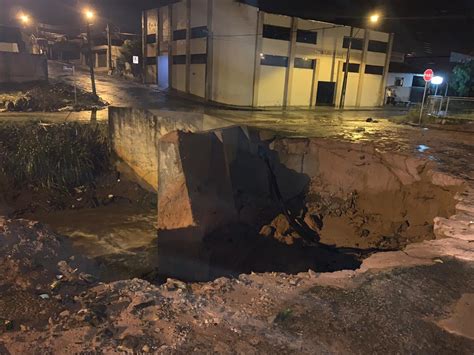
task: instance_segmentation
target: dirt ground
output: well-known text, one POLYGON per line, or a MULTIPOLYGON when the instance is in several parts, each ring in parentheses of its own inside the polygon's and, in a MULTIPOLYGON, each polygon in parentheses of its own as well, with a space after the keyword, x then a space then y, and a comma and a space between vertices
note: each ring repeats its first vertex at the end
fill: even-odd
MULTIPOLYGON (((440 353, 471 354, 474 350, 474 338, 466 326, 473 315, 472 299, 474 280, 473 250, 471 245, 471 263, 444 255, 434 258, 411 252, 412 267, 388 268, 372 257, 360 270, 327 274, 310 271, 293 275, 273 273, 242 275, 235 279, 219 278, 212 282, 188 284, 170 279, 160 286, 138 279, 102 283, 95 279, 96 264, 73 255, 62 238, 36 222, 4 220, 1 224, 0 264, 5 275, 0 284, 0 320, 0 350, 2 354, 71 353, 87 352, 100 353, 209 353, 244 354, 277 352, 282 353, 440 353)), ((419 250, 433 250, 433 245, 419 246, 419 250)), ((446 248, 446 241, 437 244, 446 248)), ((452 252, 460 248, 451 246, 452 252)))

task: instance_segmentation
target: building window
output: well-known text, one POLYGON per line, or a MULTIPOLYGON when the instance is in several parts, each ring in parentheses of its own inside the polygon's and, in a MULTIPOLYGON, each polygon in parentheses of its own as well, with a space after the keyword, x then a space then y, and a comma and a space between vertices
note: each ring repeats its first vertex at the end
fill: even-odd
POLYGON ((283 67, 287 67, 288 65, 288 57, 282 56, 270 55, 262 54, 260 55, 261 59, 261 65, 272 66, 283 67))
POLYGON ((185 40, 186 38, 186 29, 180 29, 182 30, 177 30, 173 31, 173 39, 174 41, 181 40, 185 40))
POLYGON ((368 46, 368 51, 374 52, 385 53, 387 52, 387 46, 388 46, 386 42, 371 40, 370 39, 368 46))
POLYGON ((396 77, 395 80, 394 85, 399 87, 403 87, 404 83, 404 78, 402 77, 396 77))
POLYGON ((191 37, 192 39, 197 38, 203 38, 207 37, 208 33, 208 31, 207 26, 201 26, 199 27, 195 27, 191 29, 191 37))
POLYGON ((384 67, 382 66, 370 65, 366 65, 365 69, 365 73, 367 74, 382 75, 383 75, 384 71, 384 67))
POLYGON ((263 37, 266 38, 280 40, 289 41, 290 39, 291 30, 290 28, 271 25, 264 25, 263 28, 263 37))
POLYGON ((302 43, 317 44, 317 32, 310 31, 306 30, 297 30, 297 36, 296 41, 302 43))
POLYGON ((155 57, 147 57, 146 60, 146 65, 156 65, 157 63, 157 58, 155 57))
MULTIPOLYGON (((352 42, 351 49, 358 50, 363 50, 364 40, 359 38, 352 38, 352 42)), ((347 36, 345 36, 343 42, 343 48, 348 48, 349 46, 349 42, 351 38, 347 36)))
POLYGON ((295 59, 294 67, 296 68, 307 69, 314 69, 315 67, 315 61, 314 59, 296 58, 295 59))
POLYGON ((191 57, 191 64, 207 64, 207 54, 192 54, 191 57))
POLYGON ((173 57, 173 64, 186 64, 186 55, 176 55, 174 56, 173 57))
MULTIPOLYGON (((348 72, 357 73, 359 73, 360 68, 360 64, 353 63, 349 63, 349 65, 348 72)), ((344 63, 343 66, 343 70, 345 73, 346 67, 346 63, 344 63)))
POLYGON ((156 43, 156 34, 148 34, 146 37, 146 43, 149 44, 156 43))

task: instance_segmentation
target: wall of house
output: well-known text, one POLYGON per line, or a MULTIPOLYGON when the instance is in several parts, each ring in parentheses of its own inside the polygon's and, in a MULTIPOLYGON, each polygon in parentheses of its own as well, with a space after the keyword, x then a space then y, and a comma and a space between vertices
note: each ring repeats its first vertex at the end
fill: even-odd
MULTIPOLYGON (((257 8, 230 0, 184 0, 159 9, 160 13, 172 10, 171 33, 177 34, 171 41, 171 55, 169 59, 171 88, 210 100, 231 105, 246 106, 315 106, 319 84, 333 83, 334 91, 326 101, 338 105, 341 95, 347 49, 344 46, 344 37, 350 35, 350 27, 316 21, 299 19, 286 16, 264 13, 257 8), (268 25, 287 34, 280 37, 268 33, 268 25), (307 39, 308 32, 312 40, 307 39), (314 32, 317 37, 314 41, 314 32)), ((378 31, 355 29, 352 36, 360 41, 361 47, 353 46, 349 63, 358 67, 349 73, 346 93, 345 106, 378 106, 383 98, 385 69, 387 54, 374 49, 374 43, 389 51, 389 35, 378 31)), ((168 31, 158 25, 161 38, 169 37, 168 31)))
POLYGON ((157 62, 156 58, 158 53, 157 50, 157 39, 156 41, 158 26, 158 18, 156 9, 153 9, 145 11, 146 17, 146 31, 147 35, 144 42, 145 50, 145 54, 143 59, 146 63, 145 70, 145 82, 151 84, 156 84, 157 80, 157 62))
POLYGON ((47 57, 43 55, 36 55, 25 53, 0 52, 0 84, 22 83, 40 81, 48 81, 47 57))
POLYGON ((212 63, 212 87, 211 100, 228 104, 242 106, 252 106, 253 94, 253 86, 255 62, 255 54, 257 27, 257 8, 238 3, 232 0, 214 0, 212 15, 213 48, 212 63))
POLYGON ((181 1, 171 5, 171 43, 172 51, 171 49, 172 59, 170 63, 171 67, 171 87, 176 90, 186 92, 186 39, 177 39, 176 35, 177 31, 187 31, 187 16, 186 1, 181 1), (178 62, 178 58, 182 58, 184 56, 185 58, 184 62, 178 62))
POLYGON ((19 48, 17 43, 0 42, 0 52, 12 52, 17 53, 19 52, 19 48))
POLYGON ((390 88, 395 91, 395 94, 398 100, 408 102, 406 101, 410 101, 410 97, 412 89, 413 79, 416 76, 422 76, 422 74, 404 73, 389 73, 387 79, 387 88, 390 88), (398 78, 403 79, 403 85, 397 87, 396 82, 398 78))

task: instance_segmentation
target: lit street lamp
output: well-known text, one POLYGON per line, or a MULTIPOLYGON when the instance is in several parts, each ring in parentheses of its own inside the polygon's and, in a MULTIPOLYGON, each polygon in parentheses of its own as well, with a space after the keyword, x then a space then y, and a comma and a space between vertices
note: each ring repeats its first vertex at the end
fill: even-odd
POLYGON ((92 21, 93 20, 95 16, 94 12, 90 9, 86 9, 84 10, 84 14, 85 18, 89 21, 92 21))
POLYGON ((91 80, 92 92, 95 97, 97 97, 95 79, 93 57, 91 39, 91 23, 94 18, 95 18, 95 14, 93 10, 89 9, 85 9, 84 12, 84 16, 87 22, 87 31, 88 53, 88 57, 90 72, 91 80))
POLYGON ((23 12, 18 14, 18 21, 25 27, 31 24, 31 18, 29 14, 23 13, 23 12))
POLYGON ((440 76, 434 76, 431 81, 432 84, 435 85, 436 85, 435 92, 435 96, 436 96, 438 91, 439 85, 443 84, 444 78, 440 76))
POLYGON ((372 14, 369 18, 370 22, 374 24, 378 22, 380 18, 380 15, 377 13, 372 14))

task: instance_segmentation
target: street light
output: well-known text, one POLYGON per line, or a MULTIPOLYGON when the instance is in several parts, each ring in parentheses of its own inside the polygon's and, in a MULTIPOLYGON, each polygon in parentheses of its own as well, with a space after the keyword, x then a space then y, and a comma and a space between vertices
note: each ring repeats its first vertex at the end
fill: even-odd
POLYGON ((443 77, 439 76, 434 76, 431 81, 431 83, 435 85, 439 85, 443 83, 444 80, 443 77))
POLYGON ((86 20, 91 21, 94 19, 95 15, 94 11, 90 9, 86 8, 88 9, 84 9, 84 15, 86 19, 86 20))
POLYGON ((85 18, 87 22, 87 31, 88 53, 89 63, 91 82, 93 96, 97 97, 95 79, 93 57, 91 39, 91 23, 92 21, 95 17, 95 13, 92 9, 86 8, 83 12, 85 18))
POLYGON ((31 18, 28 14, 22 13, 21 12, 18 16, 18 20, 25 26, 29 25, 31 22, 31 18))
POLYGON ((444 79, 443 77, 439 76, 434 76, 431 81, 431 84, 436 85, 435 92, 435 97, 437 94, 439 86, 443 83, 444 79))
POLYGON ((369 18, 370 22, 373 24, 378 23, 380 19, 380 15, 377 13, 372 14, 369 18))

